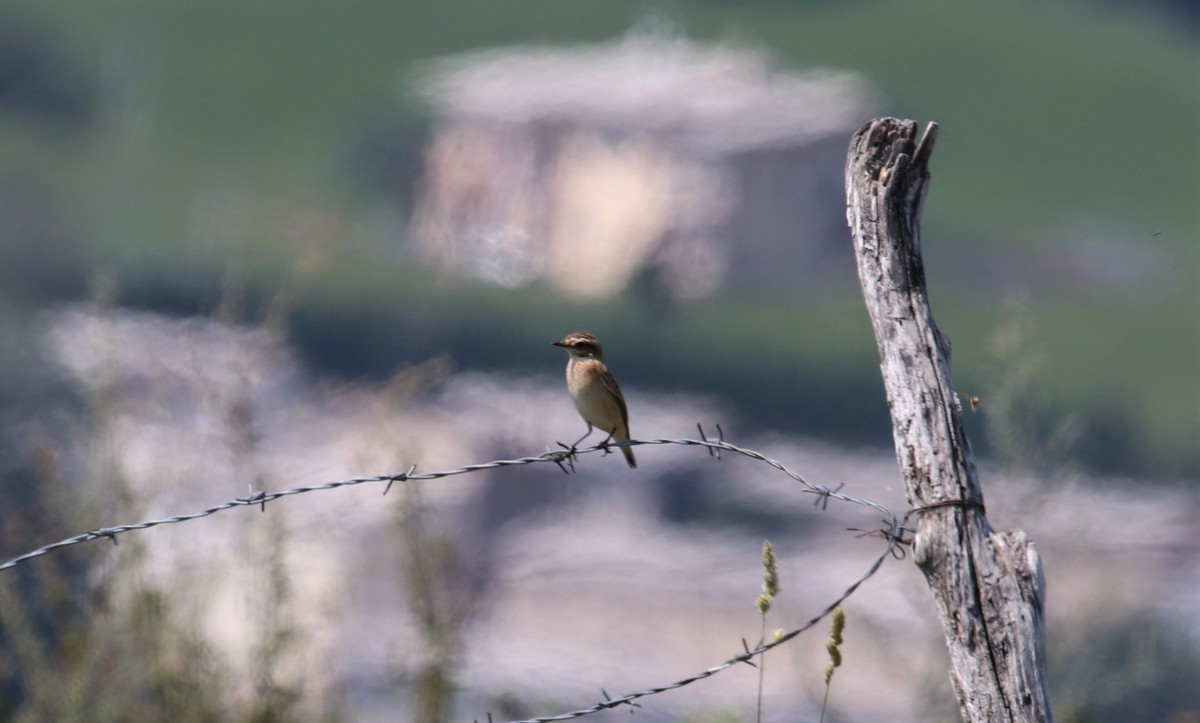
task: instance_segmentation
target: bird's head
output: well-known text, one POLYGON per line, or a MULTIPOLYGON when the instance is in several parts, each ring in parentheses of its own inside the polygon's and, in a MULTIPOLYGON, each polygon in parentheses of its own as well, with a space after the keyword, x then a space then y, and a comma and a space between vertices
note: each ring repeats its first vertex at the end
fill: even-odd
POLYGON ((593 335, 583 332, 574 332, 557 342, 553 342, 553 345, 564 348, 571 358, 597 359, 602 359, 602 348, 598 339, 593 335))

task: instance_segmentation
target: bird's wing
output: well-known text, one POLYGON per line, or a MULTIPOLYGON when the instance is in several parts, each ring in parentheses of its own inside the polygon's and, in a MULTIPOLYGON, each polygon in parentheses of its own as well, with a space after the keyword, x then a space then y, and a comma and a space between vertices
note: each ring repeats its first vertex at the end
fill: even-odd
POLYGON ((605 367, 601 375, 601 380, 607 390, 615 397, 621 416, 622 424, 626 435, 629 435, 628 411, 624 397, 617 382, 611 373, 605 367))

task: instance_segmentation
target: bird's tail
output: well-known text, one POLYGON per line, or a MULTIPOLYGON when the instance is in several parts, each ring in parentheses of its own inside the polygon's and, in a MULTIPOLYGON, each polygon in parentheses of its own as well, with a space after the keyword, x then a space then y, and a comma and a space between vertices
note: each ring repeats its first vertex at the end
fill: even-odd
MULTIPOLYGON (((619 448, 626 460, 630 469, 637 469, 637 462, 632 447, 624 446, 619 448)), ((626 426, 624 429, 617 430, 617 434, 612 435, 615 441, 620 442, 630 440, 629 430, 626 426)))
POLYGON ((631 447, 620 447, 630 469, 637 469, 637 464, 633 451, 631 447))

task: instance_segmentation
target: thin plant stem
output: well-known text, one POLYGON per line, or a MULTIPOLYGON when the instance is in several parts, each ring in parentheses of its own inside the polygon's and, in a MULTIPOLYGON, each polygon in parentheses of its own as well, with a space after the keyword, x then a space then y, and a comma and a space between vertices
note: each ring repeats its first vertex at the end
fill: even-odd
MULTIPOLYGON (((765 653, 759 657, 759 673, 757 703, 757 723, 762 723, 763 699, 763 694, 765 671, 765 662, 766 658, 765 653)), ((761 641, 765 641, 766 624, 765 613, 762 616, 761 641)))

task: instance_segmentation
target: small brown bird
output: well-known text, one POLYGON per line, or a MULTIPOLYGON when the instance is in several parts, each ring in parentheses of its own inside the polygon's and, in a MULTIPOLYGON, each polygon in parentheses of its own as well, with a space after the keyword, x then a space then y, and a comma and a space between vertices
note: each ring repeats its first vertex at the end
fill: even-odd
MULTIPOLYGON (((602 361, 602 348, 598 339, 593 335, 582 332, 575 332, 552 344, 566 349, 569 358, 566 368, 567 387, 581 416, 587 424, 587 433, 572 445, 572 449, 581 442, 597 427, 608 434, 610 439, 618 442, 630 439, 627 405, 617 382, 602 361)), ((637 467, 633 450, 629 447, 620 447, 630 469, 637 467)))

